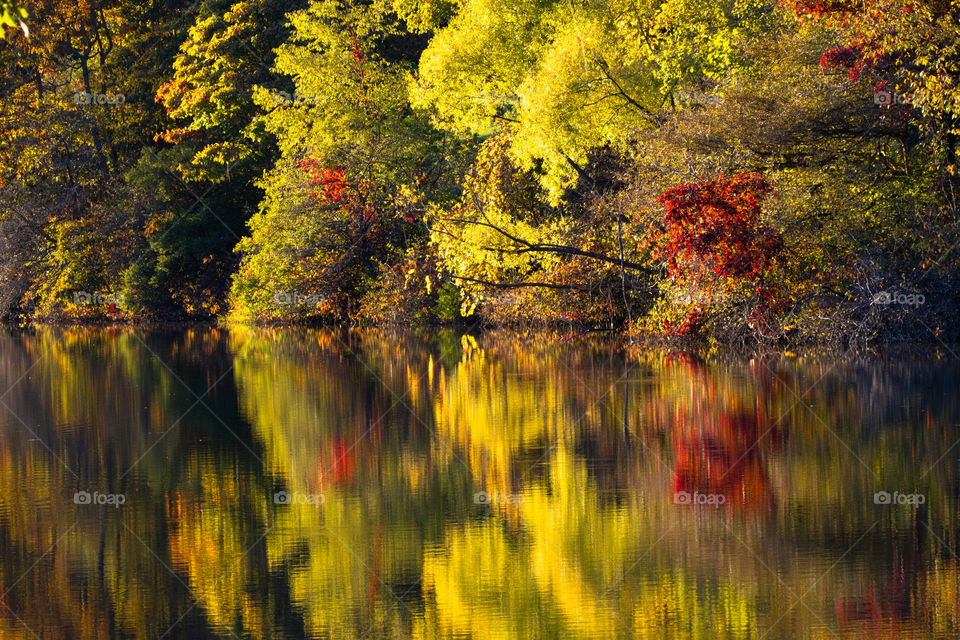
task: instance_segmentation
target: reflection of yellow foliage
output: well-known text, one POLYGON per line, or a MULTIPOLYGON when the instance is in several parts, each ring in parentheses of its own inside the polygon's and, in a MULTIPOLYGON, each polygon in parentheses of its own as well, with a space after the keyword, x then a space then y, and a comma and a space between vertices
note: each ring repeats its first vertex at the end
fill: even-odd
MULTIPOLYGON (((788 415, 790 449, 773 449, 774 431, 758 447, 780 500, 764 515, 682 508, 671 502, 672 447, 678 438, 721 432, 722 421, 763 408, 788 411, 804 388, 794 359, 774 379, 761 361, 737 370, 662 355, 643 360, 638 374, 614 384, 621 371, 604 363, 588 376, 585 365, 517 340, 447 338, 447 352, 424 340, 397 340, 383 334, 264 330, 231 334, 239 401, 266 469, 239 446, 208 449, 171 432, 126 480, 132 497, 119 513, 77 509, 69 501, 78 481, 14 421, 0 440, 0 532, 11 550, 0 570, 0 584, 11 585, 80 517, 79 525, 14 589, 15 607, 29 625, 58 631, 62 637, 107 637, 107 620, 132 638, 158 637, 194 600, 157 561, 168 560, 199 600, 196 610, 223 637, 242 626, 244 638, 278 637, 277 608, 289 601, 308 635, 333 638, 377 637, 526 639, 535 637, 738 639, 760 636, 783 615, 778 630, 828 638, 818 618, 834 624, 836 600, 857 605, 868 587, 889 601, 892 574, 900 580, 909 603, 880 617, 886 637, 950 637, 960 617, 957 563, 931 545, 907 551, 902 571, 861 547, 844 563, 794 540, 854 539, 875 522, 876 512, 856 501, 858 493, 835 490, 861 481, 864 472, 847 457, 822 455, 837 440, 823 425, 828 423, 901 486, 912 486, 917 448, 904 445, 915 431, 896 425, 856 442, 864 398, 828 388, 811 391, 811 410, 788 415), (274 482, 291 492, 323 491, 323 506, 271 504, 274 482), (789 607, 810 585, 810 574, 825 577, 803 606, 789 607), (498 499, 490 506, 473 505, 472 493, 483 488, 498 499), (412 417, 384 387, 388 386, 417 413, 412 417), (159 503, 166 503, 167 522, 156 522, 159 503), (352 466, 330 467, 349 452, 352 466), (595 399, 611 388, 608 408, 595 399), (276 575, 288 592, 275 597, 276 575), (98 588, 78 590, 78 576, 98 588), (383 415, 385 428, 368 430, 383 415)), ((65 437, 48 444, 81 474, 138 458, 193 400, 132 334, 79 330, 25 337, 23 361, 0 361, 12 381, 43 353, 27 380, 4 400, 27 419, 65 437), (76 433, 98 446, 72 447, 76 433)), ((947 540, 956 521, 955 505, 943 487, 952 470, 945 464, 932 471, 926 524, 907 511, 878 523, 875 532, 892 540, 930 527, 947 540)), ((187 331, 160 356, 203 359, 226 337, 215 332, 187 331)), ((945 451, 956 437, 937 408, 930 415, 925 436, 945 451)), ((867 638, 876 629, 854 615, 843 624, 844 637, 867 638)), ((25 635, 0 614, 0 638, 25 635)))
POLYGON ((205 458, 197 458, 187 463, 202 490, 201 496, 189 497, 178 492, 169 499, 174 509, 169 545, 171 561, 176 569, 186 571, 190 591, 195 595, 214 628, 232 630, 238 622, 256 638, 268 637, 268 616, 246 587, 250 578, 247 569, 250 565, 247 557, 256 538, 244 525, 246 512, 243 508, 241 480, 225 474, 205 458))
POLYGON ((515 459, 520 452, 534 449, 537 445, 554 437, 564 437, 555 430, 571 418, 555 386, 537 387, 528 384, 523 375, 536 372, 539 364, 536 360, 518 370, 508 369, 499 363, 488 362, 481 355, 460 361, 451 371, 442 370, 434 395, 433 413, 439 435, 465 454, 479 485, 489 493, 505 495, 517 492, 512 476, 515 459))
POLYGON ((935 636, 946 637, 956 632, 955 621, 960 620, 960 575, 957 558, 955 556, 943 563, 938 571, 928 573, 923 576, 917 599, 914 603, 928 620, 935 636))
POLYGON ((511 551, 509 542, 495 522, 451 531, 440 550, 425 555, 423 569, 424 591, 432 598, 436 607, 436 632, 442 637, 471 637, 480 640, 497 640, 520 639, 537 637, 536 633, 529 633, 530 618, 518 614, 525 609, 532 613, 532 586, 529 575, 521 564, 517 564, 516 551, 511 551))

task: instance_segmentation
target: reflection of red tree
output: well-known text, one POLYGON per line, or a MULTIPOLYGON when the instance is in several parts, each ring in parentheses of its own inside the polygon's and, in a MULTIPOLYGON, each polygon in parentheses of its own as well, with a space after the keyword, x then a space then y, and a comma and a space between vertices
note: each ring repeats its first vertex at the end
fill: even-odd
POLYGON ((756 429, 757 423, 744 424, 745 417, 727 414, 722 416, 718 422, 724 425, 717 430, 712 424, 707 427, 713 434, 697 437, 680 437, 675 440, 675 461, 673 481, 673 492, 684 491, 725 495, 725 505, 753 510, 768 509, 773 505, 773 500, 765 467, 757 447, 761 444, 756 429), (747 439, 741 428, 750 427, 753 439, 747 439))
POLYGON ((352 482, 355 469, 355 461, 353 455, 353 447, 349 447, 343 440, 339 440, 333 447, 331 470, 331 475, 334 482, 340 484, 348 484, 352 482))
POLYGON ((897 631, 904 616, 909 614, 908 608, 903 600, 895 600, 890 598, 885 594, 869 588, 862 597, 849 599, 841 598, 837 600, 836 605, 837 620, 842 625, 855 625, 866 628, 869 632, 869 636, 878 638, 899 637, 897 631))
POLYGON ((353 483, 356 469, 356 456, 359 455, 363 458, 371 457, 363 454, 364 441, 355 439, 348 441, 350 436, 335 438, 330 446, 330 453, 322 456, 321 460, 310 479, 309 486, 312 491, 318 491, 332 483, 335 486, 348 486, 353 483))
POLYGON ((391 398, 385 397, 372 400, 370 405, 353 407, 348 418, 344 418, 335 432, 318 435, 311 444, 314 463, 307 476, 308 487, 311 491, 321 492, 328 486, 348 487, 356 483, 358 470, 361 475, 377 471, 382 460, 383 433, 391 406, 391 398))
POLYGON ((725 399, 714 378, 699 359, 675 358, 671 360, 690 371, 693 387, 689 402, 677 405, 673 413, 674 453, 673 492, 680 492, 724 495, 726 507, 752 511, 765 510, 773 506, 773 499, 763 457, 763 452, 779 445, 779 433, 768 424, 761 410, 764 405, 762 384, 752 410, 735 406, 734 398, 725 399))
POLYGON ((885 586, 867 588, 862 596, 837 598, 835 604, 837 620, 840 625, 854 627, 872 638, 893 638, 902 637, 905 629, 913 620, 910 604, 910 585, 916 585, 923 567, 918 550, 915 546, 905 557, 902 553, 896 552, 893 569, 885 586))

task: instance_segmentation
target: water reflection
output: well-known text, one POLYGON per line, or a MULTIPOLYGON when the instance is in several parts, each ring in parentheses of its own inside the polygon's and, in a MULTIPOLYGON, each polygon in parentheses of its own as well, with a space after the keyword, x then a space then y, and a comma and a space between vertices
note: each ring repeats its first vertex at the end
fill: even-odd
POLYGON ((957 363, 928 357, 858 360, 767 357, 704 361, 684 354, 623 352, 602 341, 573 343, 527 336, 211 329, 152 333, 87 329, 0 336, 0 638, 170 638, 925 638, 956 637, 960 618, 957 499, 960 494, 957 363), (890 504, 876 504, 876 492, 888 492, 890 504))

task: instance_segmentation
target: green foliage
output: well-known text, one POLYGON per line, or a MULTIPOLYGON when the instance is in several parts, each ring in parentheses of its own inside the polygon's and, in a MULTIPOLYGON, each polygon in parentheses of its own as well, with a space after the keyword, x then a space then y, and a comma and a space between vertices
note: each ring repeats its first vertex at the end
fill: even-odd
POLYGON ((947 151, 947 170, 954 174, 958 171, 955 160, 955 136, 960 134, 960 65, 958 51, 960 5, 956 1, 908 0, 883 1, 873 0, 852 4, 823 5, 819 2, 789 1, 801 22, 822 25, 834 31, 840 43, 858 54, 854 75, 863 73, 879 81, 875 90, 891 93, 894 105, 904 100, 917 112, 930 119, 927 123, 929 130, 944 134, 947 151))
MULTIPOLYGON (((753 50, 757 70, 731 75, 720 87, 724 101, 698 110, 683 110, 659 131, 648 132, 638 140, 638 197, 650 199, 662 187, 711 179, 720 173, 759 172, 767 176, 775 190, 764 208, 764 220, 783 235, 785 249, 767 282, 778 290, 786 307, 762 332, 752 320, 750 291, 728 291, 716 296, 709 286, 691 288, 665 283, 650 327, 662 331, 664 319, 676 323, 700 306, 703 331, 731 340, 790 337, 820 341, 869 340, 881 333, 900 334, 903 323, 922 314, 931 328, 942 324, 933 305, 922 309, 885 308, 871 303, 879 291, 952 290, 952 263, 939 263, 959 231, 951 222, 943 192, 938 189, 938 144, 920 139, 921 123, 914 117, 890 118, 887 110, 875 103, 872 83, 822 71, 817 61, 833 40, 828 32, 809 28, 784 31, 776 41, 759 42, 753 50), (933 224, 944 224, 935 233, 933 224)), ((652 242, 657 242, 659 215, 655 210, 648 217, 652 242)))
POLYGON ((440 319, 446 321, 454 321, 459 320, 464 317, 462 310, 462 294, 460 288, 451 282, 447 282, 441 288, 438 295, 436 306, 436 316, 440 319))
POLYGON ((506 131, 485 141, 463 183, 461 201, 448 209, 436 208, 431 216, 431 234, 441 266, 463 291, 463 313, 470 316, 475 309, 494 322, 562 321, 579 323, 602 322, 629 316, 635 289, 645 289, 647 277, 655 268, 648 265, 649 256, 629 229, 600 186, 617 172, 619 164, 615 156, 598 157, 592 163, 594 171, 582 178, 593 186, 586 194, 570 193, 564 206, 551 206, 534 173, 518 168, 509 156, 513 137, 506 131))
POLYGON ((768 5, 757 0, 737 0, 718 3, 642 0, 591 1, 578 3, 538 0, 507 2, 499 0, 467 0, 451 23, 435 35, 421 60, 413 96, 417 105, 431 110, 440 126, 453 130, 487 134, 498 120, 518 123, 511 155, 521 168, 541 168, 543 182, 554 203, 578 178, 577 164, 583 165, 592 151, 607 145, 620 149, 636 130, 657 125, 657 112, 680 85, 715 81, 730 69, 744 64, 743 50, 748 41, 769 30, 773 22, 768 5))
POLYGON ((432 236, 442 265, 458 282, 469 298, 475 301, 489 289, 487 283, 524 281, 533 273, 551 270, 561 260, 557 254, 544 256, 520 250, 517 243, 557 244, 570 224, 560 213, 543 202, 536 180, 530 173, 515 168, 508 156, 511 139, 506 133, 487 140, 482 147, 474 165, 465 178, 461 200, 448 214, 438 210, 432 221, 432 236))
POLYGON ((221 182, 242 173, 249 163, 257 164, 257 157, 269 152, 269 143, 250 122, 263 113, 253 101, 253 87, 267 87, 273 91, 285 90, 289 86, 271 70, 275 50, 287 37, 284 14, 302 4, 268 0, 247 0, 240 2, 209 1, 204 3, 173 64, 173 77, 159 88, 157 96, 173 119, 186 122, 184 126, 170 129, 161 136, 165 141, 189 146, 193 156, 177 166, 185 180, 221 182))
MULTIPOLYGON (((0 151, 0 183, 4 184, 0 218, 5 245, 3 253, 3 313, 38 314, 46 318, 73 314, 71 288, 95 294, 106 288, 113 296, 120 288, 120 273, 145 245, 135 203, 139 194, 124 183, 122 175, 144 148, 143 132, 157 127, 163 113, 153 101, 153 82, 159 81, 165 49, 157 35, 172 17, 150 3, 85 1, 70 3, 48 1, 31 3, 32 37, 11 39, 0 45, 0 55, 8 70, 2 83, 0 151)), ((82 315, 96 315, 99 310, 87 305, 82 315)))
MULTIPOLYGON (((349 167, 354 174, 368 180, 409 184, 419 179, 426 168, 423 161, 440 163, 444 149, 438 146, 439 139, 425 118, 411 113, 404 78, 418 52, 419 39, 409 34, 391 12, 387 2, 362 3, 316 1, 306 10, 289 16, 294 32, 292 40, 277 50, 276 71, 293 79, 296 100, 275 105, 264 119, 266 129, 278 137, 281 153, 288 159, 313 158, 326 165, 349 167)), ((274 96, 261 89, 255 96, 264 108, 273 105, 274 96)))
MULTIPOLYGON (((625 328, 644 338, 695 334, 730 341, 804 340, 855 342, 914 333, 918 325, 943 339, 959 302, 960 262, 949 249, 960 240, 957 217, 960 68, 956 65, 957 10, 951 2, 856 3, 784 0, 786 8, 761 0, 511 0, 79 0, 30 2, 30 39, 11 32, 0 44, 0 61, 8 71, 0 84, 0 313, 42 319, 210 318, 227 313, 247 322, 410 323, 478 319, 494 323, 563 323, 585 330, 625 328), (923 308, 875 304, 882 292, 926 295, 923 308), (121 304, 74 305, 73 291, 121 295, 121 304), (734 176, 752 176, 749 189, 734 176)), ((1 3, 3 27, 19 26, 20 6, 1 3)))
MULTIPOLYGON (((425 230, 419 222, 428 192, 442 194, 450 181, 441 174, 442 163, 459 151, 445 142, 424 117, 410 110, 405 80, 417 51, 419 39, 404 28, 385 1, 371 4, 320 1, 289 17, 294 31, 291 41, 278 49, 276 68, 293 79, 297 100, 275 106, 263 119, 264 127, 278 138, 281 158, 261 183, 266 196, 250 224, 251 235, 237 247, 244 257, 233 285, 233 300, 239 316, 265 321, 323 316, 342 320, 359 316, 358 300, 381 273, 388 274, 405 262, 409 248, 421 245, 425 230), (276 303, 275 296, 285 292, 310 301, 306 306, 276 303)), ((260 89, 255 99, 266 108, 272 96, 260 89)))
POLYGON ((461 4, 461 0, 394 0, 392 9, 412 33, 429 33, 446 25, 455 14, 461 4))

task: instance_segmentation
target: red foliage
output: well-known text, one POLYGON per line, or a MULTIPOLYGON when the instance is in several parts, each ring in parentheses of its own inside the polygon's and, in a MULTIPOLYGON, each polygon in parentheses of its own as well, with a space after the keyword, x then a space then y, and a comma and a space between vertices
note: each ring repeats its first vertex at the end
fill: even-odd
MULTIPOLYGON (((672 278, 702 285, 718 277, 728 280, 738 280, 752 285, 758 301, 749 320, 754 323, 764 322, 770 311, 776 307, 773 289, 764 283, 764 277, 783 248, 783 240, 780 233, 760 223, 761 202, 773 189, 762 175, 738 174, 731 177, 720 176, 714 180, 680 186, 666 191, 659 198, 665 209, 666 241, 660 253, 672 278)), ((698 332, 706 318, 700 305, 695 305, 679 323, 665 325, 667 335, 688 336, 698 332)))
POLYGON ((172 144, 178 144, 185 141, 197 141, 202 139, 206 132, 198 129, 174 128, 158 134, 154 135, 154 142, 166 142, 172 144))
POLYGON ((362 64, 366 61, 366 57, 357 38, 353 35, 350 49, 354 62, 358 69, 362 69, 362 64))
POLYGON ((816 20, 828 17, 840 17, 860 11, 860 4, 852 0, 784 0, 784 5, 793 9, 794 14, 799 20, 811 19, 816 20))
POLYGON ((341 202, 344 198, 344 192, 348 187, 342 170, 323 168, 318 178, 318 183, 324 188, 323 199, 328 203, 341 202))
POLYGON ((664 208, 668 239, 665 249, 668 269, 671 275, 692 275, 700 265, 708 266, 716 274, 724 277, 750 280, 759 284, 784 244, 779 233, 759 223, 761 200, 771 192, 771 187, 763 176, 752 174, 738 174, 728 178, 723 176, 707 182, 683 185, 664 192, 659 199, 664 208))
POLYGON ((703 312, 697 310, 690 310, 686 315, 682 321, 674 326, 669 320, 665 322, 665 335, 678 337, 683 336, 692 336, 696 334, 700 331, 704 318, 703 312))
POLYGON ((370 101, 366 82, 367 70, 367 57, 358 38, 355 33, 351 33, 351 39, 350 50, 353 61, 353 66, 359 80, 360 90, 359 100, 361 105, 368 106, 370 101))
POLYGON ((702 437, 679 438, 674 444, 675 454, 672 488, 674 494, 679 492, 721 495, 725 496, 724 506, 746 511, 758 511, 770 509, 773 499, 765 466, 757 450, 759 440, 747 443, 730 443, 723 437, 736 434, 724 434, 719 437, 713 435, 702 437))
POLYGON ((334 482, 339 485, 348 485, 352 482, 355 472, 355 458, 353 454, 354 447, 347 447, 343 440, 339 440, 335 443, 332 455, 333 461, 330 467, 334 482))
POLYGON ((311 186, 316 187, 322 187, 322 192, 319 196, 316 191, 311 193, 320 203, 331 204, 343 202, 350 185, 346 179, 343 170, 321 166, 314 160, 305 160, 298 163, 298 167, 308 174, 311 186))
POLYGON ((376 208, 368 202, 367 194, 368 190, 368 184, 361 180, 350 181, 342 169, 323 166, 313 159, 299 161, 298 167, 308 175, 311 187, 320 189, 311 191, 311 195, 317 204, 329 206, 334 205, 366 222, 372 222, 376 216, 376 208))
POLYGON ((869 64, 867 60, 863 57, 863 46, 859 44, 843 47, 835 47, 826 51, 821 58, 820 65, 822 71, 829 69, 837 69, 842 68, 848 70, 851 79, 856 80, 862 72, 869 64))

